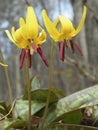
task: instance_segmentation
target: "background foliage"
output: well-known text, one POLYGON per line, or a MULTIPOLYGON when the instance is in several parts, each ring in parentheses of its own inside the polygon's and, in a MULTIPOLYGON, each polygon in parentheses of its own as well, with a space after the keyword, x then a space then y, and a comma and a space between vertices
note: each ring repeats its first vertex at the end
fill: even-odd
MULTIPOLYGON (((83 56, 82 57, 78 55, 78 52, 74 55, 71 54, 71 52, 66 50, 66 55, 64 63, 60 62, 58 54, 58 43, 55 47, 55 52, 53 74, 53 85, 51 89, 51 96, 50 100, 49 109, 44 124, 47 129, 59 130, 61 129, 66 130, 77 130, 75 129, 84 130, 96 130, 96 127, 98 127, 98 84, 98 49, 97 51, 98 45, 98 18, 97 14, 98 10, 98 0, 57 0, 54 2, 51 0, 16 0, 6 0, 5 2, 1 0, 0 9, 0 47, 4 55, 5 60, 8 65, 9 76, 14 97, 14 101, 12 105, 6 104, 5 101, 8 103, 8 99, 9 99, 5 73, 4 72, 4 68, 0 66, 0 120, 4 118, 5 120, 0 121, 0 129, 4 129, 7 130, 15 128, 21 128, 26 129, 27 125, 28 103, 27 96, 26 84, 23 77, 24 70, 19 70, 19 51, 9 40, 5 34, 4 30, 6 29, 11 30, 11 26, 14 25, 17 29, 18 24, 18 20, 20 16, 25 16, 25 12, 28 5, 33 6, 38 17, 40 24, 44 27, 41 13, 42 9, 46 9, 49 16, 53 21, 57 16, 57 14, 63 14, 68 16, 73 22, 75 27, 77 27, 80 21, 82 15, 83 5, 86 4, 87 8, 87 17, 84 26, 79 35, 74 38, 79 44, 83 52, 83 56), (84 127, 81 125, 85 123, 84 127)), ((33 121, 32 129, 37 128, 41 121, 41 117, 42 117, 48 92, 47 87, 49 68, 46 68, 40 58, 36 54, 32 58, 33 65, 30 73, 31 79, 31 87, 32 111, 31 109, 32 115, 32 123, 33 121), (33 76, 37 75, 37 77, 33 76)), ((49 37, 47 37, 47 40, 43 47, 46 56, 49 62, 50 53, 49 53, 51 42, 49 37)), ((2 58, 0 54, 0 61, 2 61, 2 58)))
MULTIPOLYGON (((19 69, 19 50, 12 44, 6 36, 4 31, 5 29, 9 29, 10 30, 12 25, 18 26, 18 19, 21 15, 25 17, 25 13, 26 9, 29 4, 34 7, 40 23, 43 26, 41 11, 44 7, 46 9, 51 19, 54 19, 57 15, 58 13, 62 14, 66 14, 71 18, 74 23, 75 27, 77 27, 79 23, 80 19, 82 15, 82 10, 83 4, 86 4, 88 9, 85 25, 80 33, 75 39, 77 40, 81 47, 83 51, 83 57, 80 57, 77 52, 77 54, 73 56, 71 53, 66 51, 66 58, 64 63, 60 63, 58 56, 58 45, 56 46, 55 53, 54 63, 53 76, 53 88, 54 86, 63 90, 66 96, 76 91, 86 88, 90 86, 98 83, 98 72, 97 74, 98 68, 98 49, 97 51, 98 43, 98 19, 97 14, 98 10, 97 5, 98 7, 98 1, 96 0, 85 0, 87 1, 79 0, 80 1, 72 0, 57 0, 54 2, 51 0, 45 0, 47 1, 41 0, 27 0, 29 1, 23 0, 7 0, 4 2, 1 0, 0 9, 0 48, 2 49, 6 62, 9 66, 8 68, 9 72, 9 77, 10 79, 13 92, 14 98, 19 97, 21 96, 24 90, 23 70, 21 72, 19 69)), ((48 68, 44 69, 44 65, 41 61, 40 57, 36 56, 31 57, 33 58, 33 64, 31 73, 31 77, 37 74, 41 84, 41 87, 47 87, 48 75, 48 68)), ((8 97, 8 93, 5 75, 2 67, 0 67, 0 99, 2 100, 6 100, 7 102, 8 97)), ((47 42, 43 46, 47 59, 49 59, 49 51, 51 42, 49 38, 47 38, 47 42)))

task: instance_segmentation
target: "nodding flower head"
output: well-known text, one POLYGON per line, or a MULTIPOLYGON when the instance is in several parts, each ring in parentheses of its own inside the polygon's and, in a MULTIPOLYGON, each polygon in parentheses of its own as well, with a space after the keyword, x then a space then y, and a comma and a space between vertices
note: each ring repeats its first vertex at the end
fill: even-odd
POLYGON ((20 68, 22 68, 24 62, 25 56, 28 60, 28 67, 31 67, 31 55, 35 53, 35 54, 38 53, 41 57, 44 62, 46 65, 47 67, 48 65, 48 63, 45 57, 44 56, 44 61, 43 58, 43 53, 42 49, 41 45, 46 41, 46 33, 43 28, 39 25, 34 11, 33 7, 29 6, 27 10, 26 17, 26 19, 25 19, 21 17, 19 20, 19 28, 15 30, 15 27, 12 27, 11 32, 11 33, 7 30, 5 31, 8 37, 11 41, 12 42, 19 48, 21 49, 20 58, 20 68), (40 55, 39 52, 40 47, 41 48, 41 52, 42 52, 40 55))
POLYGON ((79 33, 82 28, 83 27, 86 16, 86 6, 84 6, 84 10, 83 13, 79 26, 75 29, 72 22, 65 16, 59 15, 57 19, 53 22, 51 21, 47 15, 46 11, 44 9, 42 12, 44 23, 45 26, 50 36, 55 42, 59 42, 59 52, 60 58, 63 62, 64 61, 64 57, 65 47, 68 47, 68 43, 67 42, 69 41, 72 52, 73 54, 75 50, 74 49, 74 45, 78 50, 79 52, 82 56, 82 52, 78 44, 76 44, 78 43, 74 41, 73 38, 75 36, 79 33))

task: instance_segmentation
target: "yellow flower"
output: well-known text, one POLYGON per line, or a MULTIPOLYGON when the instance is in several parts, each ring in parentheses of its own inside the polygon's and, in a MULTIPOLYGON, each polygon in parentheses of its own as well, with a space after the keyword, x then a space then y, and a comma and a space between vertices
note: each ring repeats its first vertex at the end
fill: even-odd
POLYGON ((74 45, 76 46, 81 55, 82 55, 82 51, 81 50, 76 42, 72 40, 73 37, 77 35, 80 31, 84 23, 86 16, 86 6, 84 6, 84 10, 83 13, 79 26, 78 25, 77 29, 75 29, 72 23, 67 17, 60 15, 59 15, 57 20, 54 22, 51 21, 47 15, 46 11, 44 9, 42 12, 44 23, 46 28, 52 39, 56 42, 60 42, 59 44, 60 54, 60 58, 63 62, 64 60, 64 54, 65 46, 67 46, 68 48, 67 42, 69 39, 71 47, 73 54, 74 52, 74 45))
POLYGON ((38 23, 35 13, 32 7, 30 5, 27 10, 26 19, 23 19, 22 16, 19 20, 19 27, 16 31, 15 28, 16 27, 12 27, 11 31, 11 35, 10 32, 7 30, 5 31, 8 37, 17 47, 21 48, 20 61, 20 68, 22 68, 25 57, 27 56, 29 65, 30 68, 31 66, 31 55, 34 53, 39 53, 39 54, 44 62, 45 62, 46 66, 48 66, 48 64, 43 54, 42 48, 41 47, 42 43, 46 41, 46 34, 44 30, 42 28, 38 23))

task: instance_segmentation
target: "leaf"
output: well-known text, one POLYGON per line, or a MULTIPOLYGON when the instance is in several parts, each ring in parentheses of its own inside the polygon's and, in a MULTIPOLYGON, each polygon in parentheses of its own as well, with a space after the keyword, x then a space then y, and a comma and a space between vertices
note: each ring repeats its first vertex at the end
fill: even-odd
MULTIPOLYGON (((36 89, 38 90, 33 90, 35 91, 31 92, 31 100, 35 101, 33 100, 35 100, 43 102, 46 102, 47 97, 48 93, 48 89, 36 89)), ((51 90, 50 103, 56 102, 58 99, 58 98, 55 93, 54 94, 51 90)), ((28 99, 28 95, 26 93, 23 97, 23 100, 27 100, 28 99)))
POLYGON ((40 87, 40 83, 36 75, 31 82, 31 91, 33 91, 39 89, 40 89, 41 85, 40 87))
POLYGON ((5 102, 4 102, 0 102, 0 106, 4 107, 5 109, 7 106, 5 102))
POLYGON ((57 95, 57 96, 61 96, 64 97, 65 95, 63 91, 58 88, 53 88, 52 86, 51 91, 57 95))
POLYGON ((61 116, 62 116, 62 115, 75 110, 91 105, 98 104, 98 85, 95 85, 95 86, 82 90, 73 94, 68 96, 61 99, 56 103, 52 105, 51 106, 49 112, 48 111, 47 115, 44 125, 47 126, 49 125, 56 120, 61 116))
POLYGON ((72 111, 65 114, 60 117, 59 120, 60 118, 63 122, 64 124, 64 122, 68 124, 79 124, 82 119, 82 114, 80 109, 78 110, 72 111))
MULTIPOLYGON (((40 84, 38 79, 36 76, 32 78, 31 81, 31 99, 33 100, 37 100, 41 101, 46 102, 48 91, 47 87, 46 89, 42 89, 40 88, 40 84)), ((56 88, 51 88, 51 96, 50 101, 51 103, 57 101, 60 96, 64 97, 64 94, 60 89, 56 88)), ((27 86, 25 92, 23 96, 23 100, 28 100, 28 97, 27 86)))
POLYGON ((0 102, 0 112, 2 115, 6 115, 8 113, 9 109, 5 102, 0 102))
MULTIPOLYGON (((30 86, 31 84, 30 88, 31 86, 31 91, 33 91, 39 89, 40 89, 40 83, 36 75, 34 78, 33 76, 30 80, 30 86)), ((26 96, 28 92, 27 87, 29 86, 26 85, 24 93, 24 98, 25 96, 25 94, 26 96)))
POLYGON ((45 129, 46 130, 98 130, 98 128, 93 127, 89 126, 76 125, 70 124, 71 125, 67 124, 56 124, 50 127, 45 129))
MULTIPOLYGON (((23 100, 19 99, 21 100, 17 100, 13 111, 13 114, 15 118, 19 118, 25 121, 29 120, 27 119, 28 117, 28 100, 23 100)), ((36 101, 32 101, 31 104, 31 115, 33 115, 43 108, 45 105, 45 103, 44 102, 36 101)))
MULTIPOLYGON (((22 120, 17 119, 12 121, 12 120, 7 119, 5 120, 1 122, 0 121, 0 125, 2 125, 3 128, 1 129, 6 130, 14 130, 10 128, 25 128, 23 127, 27 126, 27 122, 22 120)), ((0 128, 1 128, 2 127, 0 127, 0 128)))

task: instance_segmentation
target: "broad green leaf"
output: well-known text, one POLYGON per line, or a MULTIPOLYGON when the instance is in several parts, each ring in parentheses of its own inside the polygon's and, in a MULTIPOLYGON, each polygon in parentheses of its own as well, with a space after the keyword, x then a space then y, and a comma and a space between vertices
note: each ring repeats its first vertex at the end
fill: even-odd
POLYGON ((72 111, 85 107, 89 105, 91 105, 98 104, 98 85, 95 85, 95 86, 82 90, 73 94, 63 98, 58 101, 57 103, 53 104, 54 105, 50 107, 50 111, 47 114, 47 116, 45 122, 45 126, 49 125, 54 121, 64 114, 65 114, 72 111))
POLYGON ((52 92, 56 94, 56 95, 60 97, 64 97, 65 95, 63 91, 58 88, 53 88, 52 86, 51 90, 52 92))
MULTIPOLYGON (((2 130, 14 130, 14 128, 18 128, 16 129, 21 128, 25 128, 23 127, 27 126, 27 122, 22 120, 16 119, 17 120, 13 120, 5 119, 4 121, 0 122, 0 124, 2 127, 2 130)), ((1 128, 1 127, 0 127, 0 128, 1 128)))
MULTIPOLYGON (((19 118, 25 121, 29 120, 27 119, 28 117, 28 100, 23 100, 19 99, 21 100, 17 100, 15 104, 15 106, 13 112, 14 118, 19 118)), ((44 102, 36 101, 37 100, 31 102, 31 114, 33 115, 43 108, 45 105, 45 103, 44 102)))
MULTIPOLYGON (((80 109, 78 110, 72 111, 65 114, 60 117, 59 120, 61 119, 63 122, 64 123, 65 122, 67 124, 79 124, 83 117, 82 116, 81 110, 80 109)), ((57 120, 58 120, 58 119, 57 118, 57 120)))
MULTIPOLYGON (((31 92, 31 99, 34 100, 41 101, 42 102, 46 102, 47 97, 48 93, 48 90, 46 89, 38 89, 31 92)), ((50 103, 54 102, 58 100, 58 98, 55 93, 54 94, 51 90, 50 103)), ((23 96, 23 100, 27 100, 28 99, 28 95, 27 94, 23 96)))
POLYGON ((36 75, 32 80, 31 83, 31 91, 33 91, 41 88, 40 83, 36 75))
POLYGON ((54 125, 50 127, 45 129, 46 130, 98 130, 98 128, 89 126, 76 125, 70 124, 71 125, 67 124, 58 124, 54 125))

